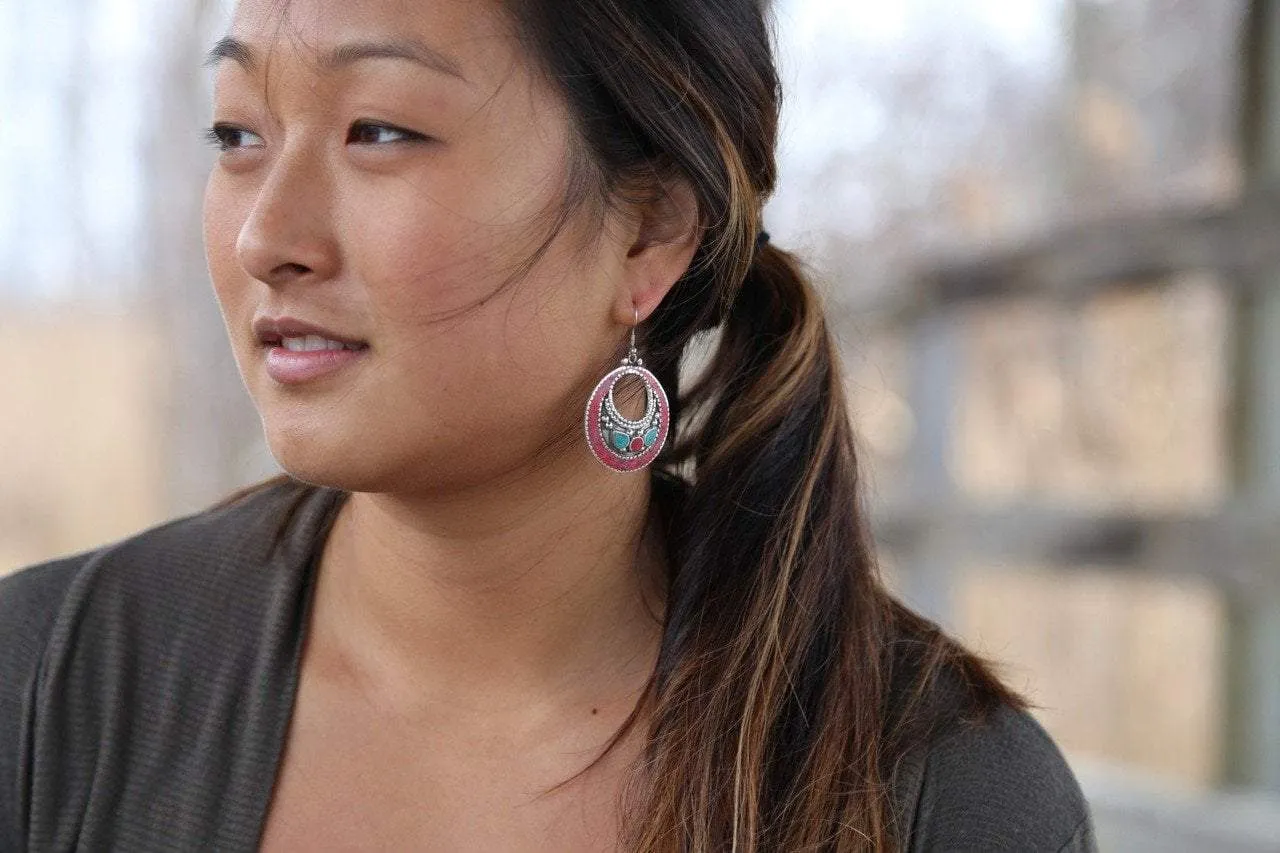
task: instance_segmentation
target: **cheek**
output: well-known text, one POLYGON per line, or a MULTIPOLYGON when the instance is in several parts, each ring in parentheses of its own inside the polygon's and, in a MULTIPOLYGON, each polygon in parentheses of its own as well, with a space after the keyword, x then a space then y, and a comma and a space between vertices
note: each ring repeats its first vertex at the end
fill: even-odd
POLYGON ((450 315, 491 296, 525 271, 525 262, 535 254, 556 218, 568 175, 568 125, 540 127, 534 116, 524 114, 528 98, 507 103, 517 96, 503 92, 493 109, 479 111, 466 133, 442 148, 426 151, 407 172, 373 177, 352 174, 340 176, 336 207, 347 261, 356 267, 356 277, 364 282, 388 281, 387 297, 397 302, 398 316, 425 319, 450 315))
POLYGON ((536 248, 528 224, 478 227, 472 222, 459 226, 454 218, 388 216, 362 234, 361 246, 382 246, 363 255, 354 277, 366 283, 380 338, 378 364, 370 376, 369 399, 376 399, 386 420, 403 426, 400 436, 417 436, 419 454, 446 448, 449 456, 461 459, 482 447, 499 466, 533 452, 539 443, 578 424, 590 385, 597 379, 601 343, 609 341, 609 286, 578 269, 563 240, 556 243, 533 269, 526 272, 519 266, 536 248))
POLYGON ((535 254, 551 221, 550 212, 557 199, 542 186, 510 169, 478 179, 470 175, 462 164, 440 162, 415 180, 379 182, 355 186, 339 195, 337 233, 342 236, 344 258, 355 279, 369 284, 383 282, 382 296, 396 304, 396 318, 419 322, 450 315, 491 297, 523 271, 525 262, 535 254))
POLYGON ((461 217, 433 215, 420 209, 400 208, 383 204, 381 217, 365 219, 362 224, 343 229, 347 236, 345 258, 351 277, 368 287, 370 298, 383 309, 381 320, 395 325, 421 326, 453 315, 493 298, 513 272, 519 259, 512 247, 517 234, 463 223, 461 217))
POLYGON ((214 173, 208 181, 205 192, 202 216, 204 249, 212 285, 218 300, 225 313, 236 299, 243 296, 245 277, 236 260, 235 248, 242 221, 233 195, 226 192, 218 175, 214 173))
POLYGON ((385 256, 377 260, 387 266, 362 278, 370 284, 368 294, 377 322, 381 353, 387 358, 389 392, 413 400, 433 399, 457 414, 475 417, 468 429, 485 420, 499 421, 529 407, 546 408, 534 398, 560 398, 569 392, 607 334, 608 307, 583 277, 557 271, 554 264, 546 261, 516 280, 507 281, 517 270, 511 258, 499 256, 500 246, 487 256, 466 252, 454 255, 444 246, 430 258, 385 256))

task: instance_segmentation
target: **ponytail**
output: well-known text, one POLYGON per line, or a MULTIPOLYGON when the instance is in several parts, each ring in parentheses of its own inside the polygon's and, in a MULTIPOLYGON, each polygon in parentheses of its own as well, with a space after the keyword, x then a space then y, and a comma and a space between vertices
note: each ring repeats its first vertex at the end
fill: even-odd
POLYGON ((693 461, 695 475, 681 492, 679 510, 668 514, 671 561, 665 630, 654 682, 651 736, 630 850, 897 850, 888 770, 904 750, 927 737, 927 726, 942 724, 938 688, 947 671, 963 672, 973 697, 966 707, 978 716, 1001 701, 1018 701, 982 666, 927 622, 893 601, 882 586, 859 496, 859 475, 839 360, 818 296, 795 257, 768 243, 759 250, 724 321, 719 345, 703 377, 684 394, 685 418, 699 423, 682 434, 667 462, 693 461))

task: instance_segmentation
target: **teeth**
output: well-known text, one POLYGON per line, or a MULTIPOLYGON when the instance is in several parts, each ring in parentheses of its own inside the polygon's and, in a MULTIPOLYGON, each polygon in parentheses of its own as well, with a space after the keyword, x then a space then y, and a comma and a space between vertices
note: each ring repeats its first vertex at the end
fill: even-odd
POLYGON ((362 345, 354 344, 347 344, 322 338, 316 335, 308 335, 304 337, 283 337, 282 346, 289 351, 300 352, 349 349, 354 350, 360 349, 362 345))

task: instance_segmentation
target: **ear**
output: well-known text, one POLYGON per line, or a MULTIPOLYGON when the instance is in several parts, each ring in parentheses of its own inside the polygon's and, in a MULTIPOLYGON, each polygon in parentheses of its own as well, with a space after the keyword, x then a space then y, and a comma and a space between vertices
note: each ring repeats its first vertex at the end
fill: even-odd
POLYGON ((642 323, 654 311, 674 285, 686 272, 700 243, 703 231, 700 223, 697 199, 692 187, 683 179, 664 182, 661 197, 639 206, 631 243, 624 264, 624 270, 614 308, 615 318, 620 325, 631 326, 636 322, 636 310, 642 323))

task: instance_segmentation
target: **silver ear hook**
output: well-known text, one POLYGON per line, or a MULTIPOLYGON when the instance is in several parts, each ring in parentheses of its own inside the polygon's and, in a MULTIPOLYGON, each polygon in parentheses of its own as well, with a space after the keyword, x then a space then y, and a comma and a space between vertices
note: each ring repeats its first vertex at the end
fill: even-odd
POLYGON ((634 315, 635 319, 630 332, 630 347, 628 356, 626 361, 635 366, 640 366, 644 362, 639 358, 636 343, 636 328, 639 322, 638 315, 638 307, 633 305, 634 315))

